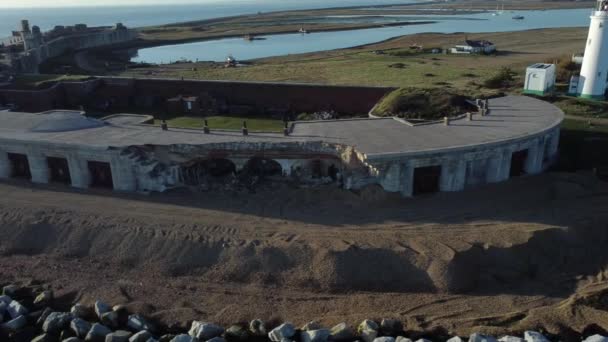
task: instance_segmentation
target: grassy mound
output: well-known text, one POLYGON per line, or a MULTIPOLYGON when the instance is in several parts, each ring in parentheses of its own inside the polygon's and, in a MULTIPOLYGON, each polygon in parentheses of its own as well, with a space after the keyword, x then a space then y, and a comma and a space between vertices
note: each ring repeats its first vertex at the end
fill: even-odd
POLYGON ((400 88, 385 96, 375 108, 373 114, 379 116, 395 116, 410 119, 436 120, 447 116, 449 117, 461 114, 471 109, 471 105, 466 102, 467 98, 450 90, 438 88, 429 89, 409 88, 400 88))

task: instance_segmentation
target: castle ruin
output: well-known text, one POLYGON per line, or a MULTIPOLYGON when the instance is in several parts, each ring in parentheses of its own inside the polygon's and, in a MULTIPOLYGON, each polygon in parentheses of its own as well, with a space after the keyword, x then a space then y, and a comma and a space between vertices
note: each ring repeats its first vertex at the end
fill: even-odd
POLYGON ((28 20, 22 20, 20 30, 12 32, 12 36, 0 40, 0 62, 14 71, 22 73, 38 73, 40 65, 48 59, 59 56, 67 52, 118 44, 137 39, 137 32, 119 23, 112 27, 89 27, 85 24, 79 24, 72 26, 58 26, 47 32, 42 32, 39 26, 31 26, 28 20))

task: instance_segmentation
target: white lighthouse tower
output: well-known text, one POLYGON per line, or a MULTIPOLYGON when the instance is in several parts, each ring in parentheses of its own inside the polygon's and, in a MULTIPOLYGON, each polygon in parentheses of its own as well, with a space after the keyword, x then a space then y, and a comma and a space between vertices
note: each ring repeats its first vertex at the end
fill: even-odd
POLYGON ((589 32, 584 55, 582 67, 578 83, 575 87, 577 96, 584 98, 595 99, 604 99, 608 83, 608 0, 598 0, 596 9, 592 12, 589 32))

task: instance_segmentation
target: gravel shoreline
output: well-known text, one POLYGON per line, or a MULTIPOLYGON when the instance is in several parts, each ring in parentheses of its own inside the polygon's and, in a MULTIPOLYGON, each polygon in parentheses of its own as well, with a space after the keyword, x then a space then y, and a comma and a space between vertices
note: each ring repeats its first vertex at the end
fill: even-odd
MULTIPOLYGON (((299 328, 288 322, 265 322, 259 319, 254 319, 248 323, 241 323, 224 327, 212 323, 195 320, 187 323, 188 329, 164 326, 138 313, 129 312, 126 306, 120 305, 111 306, 99 300, 92 305, 77 303, 73 304, 68 312, 57 309, 53 293, 47 286, 32 284, 28 286, 4 285, 0 299, 0 337, 2 341, 17 342, 78 342, 82 341, 103 342, 242 342, 250 341, 292 342, 350 342, 354 341, 371 342, 431 342, 439 341, 456 342, 539 342, 562 341, 559 336, 548 337, 536 331, 525 331, 522 336, 507 336, 496 337, 479 333, 474 333, 467 337, 453 336, 407 336, 402 322, 394 319, 383 319, 378 322, 367 318, 356 327, 352 327, 345 323, 340 323, 330 328, 323 327, 314 320, 299 328)), ((608 342, 608 338, 598 334, 585 337, 584 342, 608 342)))

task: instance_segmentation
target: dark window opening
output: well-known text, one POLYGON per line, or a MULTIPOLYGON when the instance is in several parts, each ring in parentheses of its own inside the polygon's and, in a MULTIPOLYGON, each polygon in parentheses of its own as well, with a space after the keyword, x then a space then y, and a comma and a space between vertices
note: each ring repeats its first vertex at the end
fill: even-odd
POLYGON ((281 165, 277 162, 273 160, 264 158, 251 158, 246 164, 243 169, 243 173, 257 176, 261 178, 276 176, 282 176, 283 172, 281 165))
POLYGON ((339 169, 333 164, 331 164, 328 168, 328 175, 333 181, 337 181, 338 179, 339 169))
POLYGON ((185 185, 194 186, 206 183, 209 178, 215 178, 217 179, 235 175, 236 173, 236 165, 228 159, 218 158, 216 159, 199 159, 191 161, 182 165, 180 176, 182 181, 185 185))
POLYGON ((110 163, 104 162, 88 161, 88 167, 91 177, 91 186, 94 187, 113 189, 114 187, 112 178, 112 174, 111 167, 110 163))
POLYGON ((71 177, 70 173, 67 159, 63 158, 47 157, 47 163, 49 168, 50 176, 50 181, 60 183, 67 184, 71 184, 71 177))
POLYGON ((321 160, 313 160, 311 164, 311 170, 312 178, 314 179, 318 179, 322 178, 323 174, 322 173, 322 165, 321 160))
POLYGON ((441 166, 431 166, 427 167, 419 167, 414 170, 414 183, 413 194, 416 195, 424 194, 433 193, 439 192, 440 188, 440 183, 441 173, 442 169, 441 166))
POLYGON ((525 174, 525 166, 528 155, 528 149, 520 151, 513 152, 511 160, 510 177, 517 177, 521 176, 525 174))
POLYGON ((11 177, 31 180, 31 173, 28 159, 26 155, 13 153, 8 153, 8 158, 11 164, 11 177))

